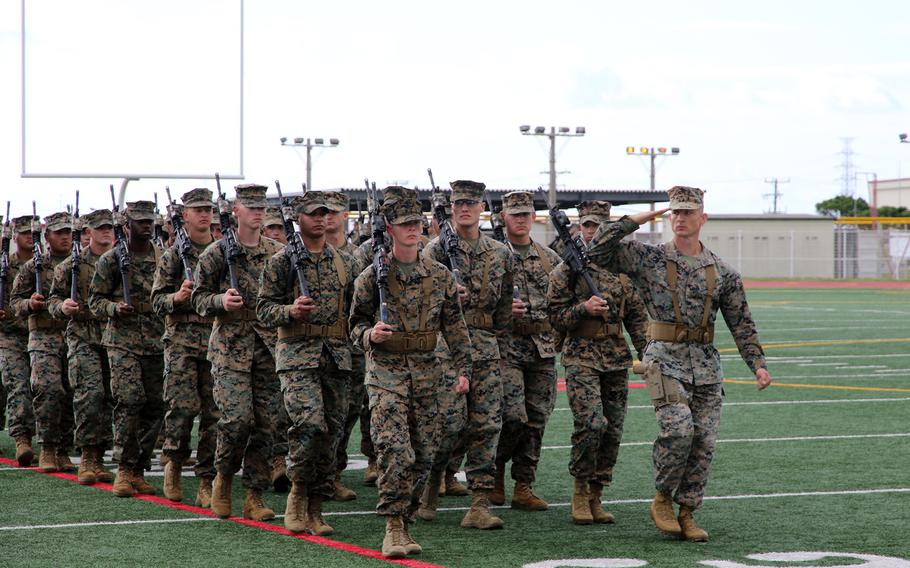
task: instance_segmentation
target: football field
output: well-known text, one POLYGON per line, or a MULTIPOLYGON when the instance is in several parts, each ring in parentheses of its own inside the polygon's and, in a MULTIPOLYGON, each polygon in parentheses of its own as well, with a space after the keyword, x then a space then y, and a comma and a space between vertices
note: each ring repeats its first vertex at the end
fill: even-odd
MULTIPOLYGON (((604 490, 605 508, 616 515, 616 525, 574 526, 568 514, 573 482, 567 471, 572 420, 563 390, 547 428, 535 492, 550 503, 549 511, 530 513, 498 508, 506 527, 500 531, 463 530, 457 526, 469 504, 469 497, 442 497, 436 522, 418 522, 411 531, 425 553, 394 563, 410 566, 544 567, 707 566, 829 566, 910 567, 910 290, 864 289, 751 289, 748 294, 775 383, 759 393, 724 324, 718 323, 717 344, 723 358, 726 396, 706 502, 695 518, 711 535, 709 543, 697 544, 674 540, 657 533, 647 513, 654 492, 650 456, 656 428, 652 409, 637 376, 630 375, 631 388, 624 437, 613 486, 604 490)), ((325 504, 326 519, 337 531, 330 539, 290 536, 279 519, 266 523, 216 519, 190 505, 197 486, 189 469, 184 474, 185 505, 178 507, 161 498, 115 498, 108 485, 78 486, 71 475, 49 475, 12 467, 13 443, 4 430, 0 439, 0 566, 198 566, 381 566, 391 564, 378 554, 385 523, 374 514, 376 488, 362 486, 363 456, 356 455, 342 478, 359 496, 354 502, 325 504)), ((280 514, 284 512, 285 495, 267 492, 265 501, 280 514)), ((239 481, 234 484, 234 510, 239 513, 243 497, 239 481)), ((157 466, 148 478, 160 491, 163 479, 157 466)), ((356 427, 351 452, 360 447, 356 427)), ((507 498, 513 486, 507 478, 507 498)))

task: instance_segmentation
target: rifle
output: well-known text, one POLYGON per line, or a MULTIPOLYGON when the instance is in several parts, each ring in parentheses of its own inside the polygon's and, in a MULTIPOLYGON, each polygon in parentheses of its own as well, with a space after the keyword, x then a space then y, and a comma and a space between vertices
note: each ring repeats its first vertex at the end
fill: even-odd
POLYGON ((488 193, 485 197, 491 217, 491 226, 494 238, 501 243, 506 243, 506 238, 504 232, 504 228, 502 219, 499 215, 502 209, 501 207, 494 209, 491 197, 488 193))
POLYGON ((11 239, 11 233, 9 215, 11 202, 7 201, 6 215, 4 219, 5 223, 2 229, 2 245, 0 245, 0 310, 4 309, 6 305, 7 295, 7 280, 9 276, 10 267, 9 262, 9 254, 11 239))
POLYGON ((389 275, 389 263, 385 245, 386 223, 379 210, 380 206, 375 184, 371 185, 365 178, 368 200, 372 202, 370 206, 370 218, 371 226, 373 259, 372 263, 375 273, 379 299, 380 321, 388 323, 388 311, 387 300, 389 293, 388 283, 389 275))
POLYGON ((294 228, 290 204, 283 197, 281 190, 279 181, 276 179, 275 183, 281 205, 279 209, 281 214, 283 225, 288 243, 286 250, 291 264, 294 268, 296 272, 298 281, 300 296, 309 297, 308 283, 306 277, 304 259, 308 254, 302 241, 300 234, 294 228))
POLYGON ((192 245, 185 227, 184 221, 182 216, 172 199, 170 191, 168 186, 166 186, 166 193, 169 203, 166 209, 168 214, 169 221, 174 231, 176 251, 183 265, 186 279, 193 282, 193 274, 191 264, 189 259, 192 245))
POLYGON ((242 255, 242 251, 236 237, 231 218, 231 207, 223 195, 221 188, 220 175, 216 172, 215 177, 217 188, 218 197, 217 202, 219 213, 219 217, 223 237, 221 246, 229 278, 231 288, 240 293, 239 284, 235 264, 238 257, 242 255))
POLYGON ((122 282, 123 298, 124 303, 131 305, 131 300, 129 286, 129 275, 131 260, 126 236, 123 225, 123 215, 120 211, 116 201, 113 184, 110 184, 110 190, 111 194, 115 241, 113 249, 115 258, 117 261, 122 282))
POLYGON ((153 241, 156 246, 163 251, 165 248, 164 232, 158 205, 157 191, 154 195, 156 217, 154 223, 154 234, 153 241))
MULTIPOLYGON (((433 199, 433 215, 439 227, 439 242, 445 257, 446 263, 454 276, 457 284, 463 285, 461 274, 458 263, 459 245, 459 239, 452 226, 448 215, 445 210, 445 206, 442 200, 433 199)), ((428 173, 434 198, 441 193, 433 178, 432 170, 428 168, 428 173)))
POLYGON ((79 302, 78 279, 80 270, 81 258, 81 234, 83 229, 75 226, 79 218, 79 192, 77 189, 73 218, 74 229, 72 236, 71 254, 72 260, 70 299, 75 302, 79 302))
POLYGON ((36 211, 36 205, 33 199, 33 217, 31 223, 31 230, 33 241, 33 253, 35 272, 35 290, 38 295, 43 295, 42 277, 43 265, 43 254, 41 246, 41 230, 36 211))
MULTIPOLYGON (((556 203, 550 203, 545 199, 548 204, 550 217, 557 234, 557 238, 565 245, 564 259, 574 275, 582 277, 594 296, 602 298, 587 269, 588 259, 585 246, 577 234, 574 239, 569 232, 570 222, 565 212, 560 209, 556 203)), ((537 191, 543 193, 543 189, 539 187, 537 191)))

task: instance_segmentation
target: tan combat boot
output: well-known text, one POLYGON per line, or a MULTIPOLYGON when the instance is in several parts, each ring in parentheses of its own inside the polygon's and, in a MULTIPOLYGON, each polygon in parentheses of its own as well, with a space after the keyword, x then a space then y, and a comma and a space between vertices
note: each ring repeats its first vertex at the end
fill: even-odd
POLYGON ((131 473, 131 477, 130 481, 137 493, 147 495, 156 495, 156 488, 147 482, 144 477, 144 470, 141 468, 134 468, 131 473))
POLYGON ((433 521, 436 516, 436 512, 438 505, 438 496, 443 476, 442 472, 436 472, 432 472, 421 496, 420 505, 416 514, 421 519, 425 521, 433 521))
POLYGON ((214 479, 211 506, 212 511, 220 518, 227 518, 231 516, 231 506, 232 476, 225 475, 218 473, 214 479))
POLYGON ((136 493, 131 483, 131 475, 129 469, 121 465, 118 467, 112 489, 115 496, 120 497, 131 497, 136 493))
POLYGON ((363 476, 363 484, 367 486, 375 486, 377 482, 378 478, 378 469, 375 458, 368 458, 368 464, 363 476))
POLYGON ((317 536, 328 536, 334 533, 333 528, 324 521, 322 514, 322 504, 325 498, 323 495, 314 494, 307 497, 307 532, 317 536))
POLYGON ((104 461, 104 449, 100 446, 93 446, 92 462, 92 466, 95 476, 97 482, 110 483, 114 481, 114 476, 109 471, 104 468, 103 459, 104 461))
POLYGON ((442 474, 438 477, 440 477, 439 489, 438 493, 439 497, 446 496, 446 476, 442 474))
POLYGON ((476 528, 484 530, 499 529, 503 527, 503 523, 502 519, 491 514, 488 495, 488 490, 473 490, 471 507, 462 520, 460 526, 463 528, 476 528))
POLYGON ((650 515, 656 526, 661 532, 670 536, 679 537, 682 535, 682 529, 674 513, 672 497, 669 493, 665 493, 658 491, 655 496, 650 507, 650 515))
POLYGON ((82 447, 80 463, 77 473, 77 480, 79 484, 86 485, 91 485, 96 482, 96 478, 94 470, 93 453, 94 449, 90 446, 82 447))
POLYGON ((265 521, 275 519, 275 511, 265 505, 262 496, 262 491, 258 489, 247 488, 242 512, 243 518, 258 521, 265 521))
POLYGON ((615 523, 615 518, 613 514, 603 510, 601 501, 603 485, 596 482, 589 482, 590 510, 595 523, 604 524, 610 524, 615 523))
POLYGON ((288 491, 291 484, 291 482, 287 475, 287 470, 286 457, 283 455, 277 455, 272 457, 271 472, 271 480, 273 487, 276 492, 283 493, 288 491))
POLYGON ((382 546, 382 554, 387 558, 402 558, 407 555, 407 551, 405 547, 404 528, 404 523, 402 517, 398 516, 389 516, 387 518, 385 534, 382 546))
POLYGON ((213 478, 209 477, 200 477, 195 502, 195 506, 203 508, 211 508, 212 503, 213 483, 213 478))
POLYGON ((516 482, 511 503, 511 508, 528 511, 544 511, 548 509, 548 503, 539 497, 535 495, 530 484, 516 480, 516 482))
POLYGON ((591 511, 590 504, 589 488, 587 481, 580 479, 574 479, 574 490, 571 505, 571 515, 572 519, 575 524, 584 525, 592 524, 594 519, 591 511))
POLYGON ((341 479, 341 473, 337 471, 334 483, 334 500, 339 501, 348 501, 355 500, 357 496, 356 492, 345 486, 341 479))
POLYGON ((287 499, 284 521, 284 526, 290 531, 296 533, 305 532, 307 528, 306 517, 307 504, 306 489, 301 482, 293 482, 289 493, 287 499))
POLYGON ((445 484, 446 486, 445 495, 452 496, 465 496, 470 494, 469 490, 465 485, 460 483, 456 478, 455 473, 447 470, 445 476, 445 484))
POLYGON ((164 468, 164 496, 168 499, 175 502, 179 502, 183 500, 183 496, 181 482, 181 464, 172 458, 170 458, 164 468))
POLYGON ((16 448, 16 459, 20 467, 27 467, 31 466, 34 455, 34 452, 31 445, 31 438, 28 436, 19 436, 15 438, 16 448))
POLYGON ((414 540, 409 533, 409 526, 410 522, 403 518, 403 527, 404 547, 407 555, 414 555, 422 553, 422 546, 414 540))
POLYGON ((679 512, 678 521, 682 531, 682 537, 691 542, 708 542, 708 533, 697 525, 694 519, 693 514, 694 510, 687 506, 681 504, 679 512))
POLYGON ((42 448, 40 452, 38 468, 43 472, 48 473, 58 472, 58 466, 56 456, 56 448, 48 445, 42 445, 42 448))
POLYGON ((72 462, 66 450, 57 446, 55 458, 58 471, 65 472, 77 472, 77 467, 72 462))
POLYGON ((504 485, 505 467, 505 463, 496 462, 495 467, 494 482, 494 486, 489 495, 490 504, 500 506, 505 505, 505 489, 504 485))

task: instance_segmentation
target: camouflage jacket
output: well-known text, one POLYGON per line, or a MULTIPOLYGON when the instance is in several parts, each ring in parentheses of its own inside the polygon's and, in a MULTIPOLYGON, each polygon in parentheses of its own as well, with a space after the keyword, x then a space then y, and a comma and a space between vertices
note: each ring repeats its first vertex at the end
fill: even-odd
MULTIPOLYGON (((54 319, 46 309, 36 312, 32 312, 30 306, 30 299, 36 288, 35 263, 33 258, 21 265, 10 292, 10 308, 14 315, 21 318, 27 318, 30 326, 38 323, 40 328, 29 332, 28 350, 57 353, 61 351, 66 323, 54 319)), ((44 255, 42 270, 42 291, 45 298, 49 295, 55 267, 68 257, 65 255, 53 258, 48 250, 44 255)))
POLYGON ((116 348, 140 356, 157 355, 163 353, 162 344, 163 322, 151 309, 150 296, 157 263, 160 257, 160 252, 154 245, 150 245, 151 251, 142 255, 131 252, 131 262, 129 275, 129 287, 132 304, 137 313, 126 317, 117 317, 116 312, 117 304, 123 300, 122 281, 115 250, 107 251, 98 259, 90 288, 89 308, 96 317, 107 319, 102 338, 102 343, 107 349, 116 348))
MULTIPOLYGON (((638 225, 624 217, 618 222, 602 226, 595 236, 589 256, 593 262, 627 273, 642 296, 652 320, 663 322, 675 322, 675 314, 668 282, 666 265, 668 260, 677 264, 678 280, 678 296, 684 324, 693 327, 701 325, 707 292, 704 267, 715 264, 717 273, 715 295, 709 310, 708 324, 713 326, 719 308, 743 359, 753 372, 766 366, 765 358, 748 304, 740 275, 718 256, 703 246, 693 266, 679 260, 676 249, 672 244, 656 246, 622 238, 636 231, 638 225)), ((723 378, 719 355, 714 345, 692 342, 678 343, 652 340, 648 345, 646 357, 659 362, 662 373, 684 382, 699 385, 721 382, 723 378)))
POLYGON ((551 318, 556 327, 567 332, 561 362, 564 366, 577 365, 604 371, 622 370, 632 367, 631 354, 627 343, 620 331, 620 323, 624 326, 638 352, 643 354, 646 344, 647 313, 641 299, 635 291, 629 279, 592 265, 588 269, 595 286, 607 302, 608 310, 604 318, 596 318, 588 315, 583 305, 592 295, 583 278, 573 277, 568 264, 562 263, 551 273, 548 294, 551 318), (597 339, 575 336, 572 332, 587 322, 603 323, 615 326, 616 334, 597 339))
POLYGON ((270 327, 280 327, 275 357, 277 371, 286 371, 318 368, 321 354, 324 348, 328 349, 339 369, 345 371, 351 371, 351 354, 347 330, 347 315, 350 309, 354 278, 355 260, 348 254, 342 253, 327 244, 320 255, 310 253, 304 258, 305 276, 311 297, 317 307, 302 321, 294 320, 290 315, 291 306, 300 293, 296 271, 284 249, 269 258, 260 280, 259 295, 256 307, 258 319, 270 327), (335 326, 333 333, 341 333, 340 338, 315 335, 316 329, 307 325, 316 326, 335 326), (341 266, 341 271, 336 270, 336 262, 341 266))
POLYGON ((56 266, 48 300, 48 310, 53 317, 62 320, 69 320, 66 329, 65 335, 68 341, 79 341, 94 345, 102 345, 102 326, 106 319, 98 318, 92 315, 88 307, 88 301, 91 283, 99 256, 92 253, 88 246, 81 250, 79 270, 77 279, 79 311, 72 318, 64 314, 62 310, 63 301, 70 298, 72 273, 72 255, 68 256, 56 266))
POLYGON ((522 300, 528 309, 527 313, 521 318, 513 318, 512 331, 509 335, 507 347, 509 358, 519 357, 522 361, 530 354, 535 352, 542 358, 552 358, 556 356, 556 333, 552 330, 532 334, 516 333, 523 325, 540 325, 549 322, 548 300, 549 274, 561 263, 559 256, 549 248, 532 242, 525 257, 513 251, 515 270, 513 274, 513 285, 517 286, 522 300), (546 261, 541 260, 544 256, 546 261))
MULTIPOLYGON (((347 238, 343 247, 336 247, 338 250, 351 256, 354 262, 354 270, 351 277, 352 281, 369 266, 371 262, 371 258, 367 256, 365 251, 361 251, 360 245, 356 244, 347 238)), ((364 352, 361 345, 356 342, 351 342, 352 370, 354 372, 363 375, 365 368, 364 352)))
POLYGON ((17 253, 11 253, 9 256, 9 268, 8 279, 6 283, 6 288, 7 304, 4 308, 7 316, 0 323, 0 336, 11 335, 16 335, 27 336, 28 332, 26 318, 20 317, 14 314, 10 304, 12 297, 12 289, 17 275, 24 263, 19 260, 17 253))
MULTIPOLYGON (((468 296, 461 306, 469 330, 473 349, 472 358, 476 361, 501 359, 501 350, 499 343, 506 341, 512 326, 511 308, 513 287, 514 262, 508 247, 481 233, 476 250, 464 239, 459 239, 459 251, 458 260, 463 282, 468 291, 468 296), (492 326, 477 326, 481 319, 492 320, 492 326)), ((438 237, 430 241, 423 250, 422 254, 443 264, 446 258, 438 237)))
MULTIPOLYGON (((211 321, 195 321, 202 318, 195 311, 189 298, 181 304, 174 305, 173 297, 183 284, 185 277, 183 264, 175 246, 171 246, 163 253, 157 269, 151 294, 151 300, 154 311, 165 321, 163 341, 166 346, 172 345, 181 347, 203 356, 207 350, 212 328, 213 318, 205 318, 211 321), (181 317, 194 321, 176 321, 181 317)), ((192 243, 188 257, 191 266, 195 267, 200 256, 210 243, 203 245, 192 243)))
POLYGON ((282 248, 282 244, 262 236, 258 245, 251 248, 240 244, 242 252, 236 263, 239 291, 244 299, 244 308, 240 311, 247 316, 238 318, 237 312, 230 313, 223 309, 222 297, 229 285, 223 250, 220 244, 208 246, 200 256, 196 268, 194 287, 191 297, 192 306, 200 316, 216 317, 210 336, 208 358, 214 366, 229 369, 248 372, 252 367, 255 338, 259 337, 273 354, 277 340, 277 331, 256 319, 255 312, 260 277, 268 259, 282 248))
MULTIPOLYGON (((452 347, 450 352, 451 362, 458 374, 470 379, 471 353, 469 333, 460 309, 454 278, 445 266, 426 257, 419 257, 410 275, 406 276, 396 261, 390 261, 390 279, 395 278, 401 287, 400 294, 388 294, 388 323, 396 332, 418 331, 421 317, 426 321, 423 331, 440 333, 452 347), (424 284, 428 278, 431 284, 424 284)), ((374 268, 370 266, 356 279, 353 305, 350 318, 351 339, 367 351, 367 365, 366 384, 384 389, 406 397, 410 395, 435 395, 440 387, 442 374, 434 350, 406 353, 391 353, 370 343, 369 332, 379 318, 378 293, 374 268), (409 383, 406 373, 412 374, 409 383)))

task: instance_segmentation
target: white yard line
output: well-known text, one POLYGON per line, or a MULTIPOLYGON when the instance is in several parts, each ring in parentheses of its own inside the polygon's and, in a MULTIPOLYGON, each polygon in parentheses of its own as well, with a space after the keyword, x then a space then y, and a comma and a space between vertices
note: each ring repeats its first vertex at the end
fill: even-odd
MULTIPOLYGON (((873 398, 851 399, 831 399, 809 400, 794 400, 760 401, 724 402, 723 407, 748 406, 785 405, 816 404, 868 403, 893 402, 905 402, 910 401, 910 397, 895 397, 893 398, 873 398)), ((653 410, 653 405, 630 405, 626 409, 648 409, 653 410)), ((557 411, 570 411, 569 407, 560 407, 553 409, 557 411)))
MULTIPOLYGON (((810 436, 792 437, 760 438, 718 439, 716 443, 759 443, 774 442, 807 441, 842 440, 855 439, 910 437, 910 433, 887 433, 883 434, 845 435, 810 436)), ((620 446, 624 447, 645 446, 649 447, 653 445, 653 441, 645 442, 629 442, 621 443, 620 446)), ((542 446, 542 450, 570 449, 572 445, 559 445, 557 446, 542 446)))
MULTIPOLYGON (((875 354, 877 355, 863 354, 829 355, 795 356, 782 356, 766 355, 766 360, 770 362, 779 363, 796 363, 804 361, 809 361, 827 359, 835 359, 839 360, 853 358, 874 359, 901 357, 910 357, 910 352, 905 353, 875 354)), ((721 360, 733 360, 740 359, 739 354, 721 354, 721 360)))
POLYGON ((121 521, 105 521, 77 523, 38 525, 0 526, 0 531, 28 530, 43 529, 78 528, 104 526, 130 525, 159 524, 197 522, 218 521, 219 519, 212 517, 198 517, 167 519, 129 520, 121 521))

